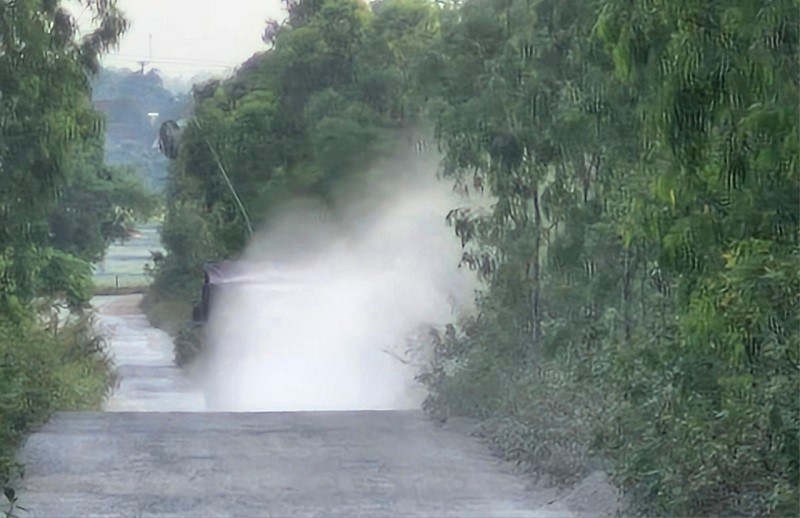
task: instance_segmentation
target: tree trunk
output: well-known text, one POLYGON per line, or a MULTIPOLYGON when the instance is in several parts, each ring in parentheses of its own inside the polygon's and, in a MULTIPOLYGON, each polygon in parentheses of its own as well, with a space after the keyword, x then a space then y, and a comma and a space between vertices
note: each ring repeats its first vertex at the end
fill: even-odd
POLYGON ((631 252, 629 247, 623 247, 623 273, 622 296, 622 308, 624 335, 626 341, 630 341, 631 331, 630 305, 631 293, 631 277, 632 273, 631 262, 631 252))
POLYGON ((541 296, 540 292, 541 286, 541 275, 540 254, 542 231, 542 224, 539 197, 538 183, 534 183, 531 193, 533 202, 534 216, 534 232, 535 234, 533 252, 530 261, 530 278, 532 286, 531 295, 531 318, 533 349, 534 355, 538 355, 541 348, 541 341, 542 337, 541 326, 541 296))

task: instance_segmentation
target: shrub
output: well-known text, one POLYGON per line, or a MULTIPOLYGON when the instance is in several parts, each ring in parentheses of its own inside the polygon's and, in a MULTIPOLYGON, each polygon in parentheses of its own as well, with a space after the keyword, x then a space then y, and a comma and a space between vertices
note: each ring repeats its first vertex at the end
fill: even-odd
POLYGON ((5 484, 15 470, 14 451, 27 433, 44 423, 54 411, 98 408, 112 387, 111 363, 104 352, 102 339, 93 333, 91 318, 83 317, 56 328, 46 329, 30 319, 17 322, 0 318, 0 485, 5 484))

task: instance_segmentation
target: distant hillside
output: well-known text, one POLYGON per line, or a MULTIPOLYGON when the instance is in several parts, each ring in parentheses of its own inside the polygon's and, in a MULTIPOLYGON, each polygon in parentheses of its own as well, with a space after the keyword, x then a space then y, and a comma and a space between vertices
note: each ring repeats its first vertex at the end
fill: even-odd
POLYGON ((160 191, 165 186, 168 161, 152 146, 156 140, 159 126, 163 121, 182 117, 189 106, 189 96, 185 94, 175 95, 164 87, 162 79, 155 70, 144 73, 121 69, 103 69, 94 81, 92 98, 94 107, 106 115, 106 136, 105 157, 108 164, 133 167, 151 189, 160 191))

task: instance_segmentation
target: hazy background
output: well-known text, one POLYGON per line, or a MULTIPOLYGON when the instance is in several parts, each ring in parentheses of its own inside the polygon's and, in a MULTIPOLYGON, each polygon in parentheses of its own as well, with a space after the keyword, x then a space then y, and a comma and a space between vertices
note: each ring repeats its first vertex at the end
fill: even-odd
MULTIPOLYGON (((181 77, 188 79, 202 72, 225 74, 257 52, 267 48, 260 38, 267 19, 274 18, 279 20, 283 18, 281 2, 277 0, 229 0, 222 2, 203 0, 119 0, 118 5, 126 14, 131 24, 127 33, 123 35, 120 48, 103 57, 103 66, 138 69, 141 59, 150 62, 149 68, 157 68, 165 75, 173 79, 181 77), (152 34, 152 56, 150 41, 152 34)), ((67 2, 82 27, 86 27, 92 22, 76 1, 67 2)))

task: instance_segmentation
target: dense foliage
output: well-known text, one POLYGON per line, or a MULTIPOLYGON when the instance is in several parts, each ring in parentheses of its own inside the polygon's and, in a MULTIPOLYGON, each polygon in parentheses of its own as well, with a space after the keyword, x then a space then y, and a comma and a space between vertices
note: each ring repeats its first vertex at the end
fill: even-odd
POLYGON ((354 189, 372 159, 400 145, 409 150, 418 111, 408 100, 414 70, 408 60, 417 48, 423 48, 434 36, 433 7, 422 0, 371 10, 356 0, 292 4, 287 21, 264 36, 272 48, 244 63, 234 77, 223 82, 213 81, 194 87, 194 111, 181 136, 177 159, 174 163, 167 192, 168 208, 161 239, 169 253, 156 278, 156 288, 165 293, 198 295, 202 275, 199 269, 205 260, 229 258, 239 253, 247 242, 250 227, 263 223, 271 212, 284 201, 302 198, 315 200, 321 208, 315 218, 333 209, 335 193, 345 185, 354 189))
POLYGON ((434 363, 421 377, 432 392, 425 406, 436 415, 463 414, 484 418, 486 436, 513 458, 563 481, 580 476, 594 457, 605 459, 636 513, 662 515, 796 514, 800 500, 800 298, 798 130, 798 6, 794 0, 707 2, 644 0, 472 0, 434 4, 421 0, 386 0, 367 7, 356 0, 290 1, 285 24, 270 23, 263 37, 271 49, 247 62, 233 79, 196 88, 194 116, 185 130, 171 177, 164 241, 169 254, 156 282, 165 291, 196 286, 202 261, 234 255, 247 243, 248 227, 230 185, 257 226, 284 199, 312 196, 327 200, 344 178, 352 178, 404 129, 431 123, 443 154, 443 173, 463 189, 487 194, 493 201, 490 211, 456 206, 448 218, 465 247, 464 263, 478 270, 486 281, 477 316, 450 328, 437 339, 434 363))
POLYGON ((98 69, 98 56, 115 44, 126 23, 112 1, 87 0, 81 3, 95 19, 95 29, 79 39, 73 16, 56 1, 24 0, 0 3, 0 483, 5 484, 13 450, 22 436, 56 409, 96 406, 105 394, 110 381, 108 365, 84 311, 92 291, 91 262, 100 258, 111 240, 124 236, 132 219, 145 216, 154 209, 155 200, 125 171, 102 164, 103 119, 91 106, 89 76, 98 69))
POLYGON ((545 454, 585 456, 592 448, 613 460, 616 478, 643 513, 683 515, 794 514, 798 507, 800 316, 798 129, 798 20, 796 2, 521 1, 477 0, 442 12, 441 40, 429 56, 439 74, 432 86, 438 133, 455 179, 473 175, 498 198, 490 215, 457 214, 456 230, 468 245, 468 259, 485 274, 490 287, 482 303, 484 311, 442 350, 457 365, 436 378, 436 396, 453 410, 509 420, 517 435, 496 439, 541 459, 541 441, 557 446, 545 454), (547 416, 559 416, 557 434, 545 432, 547 416))

